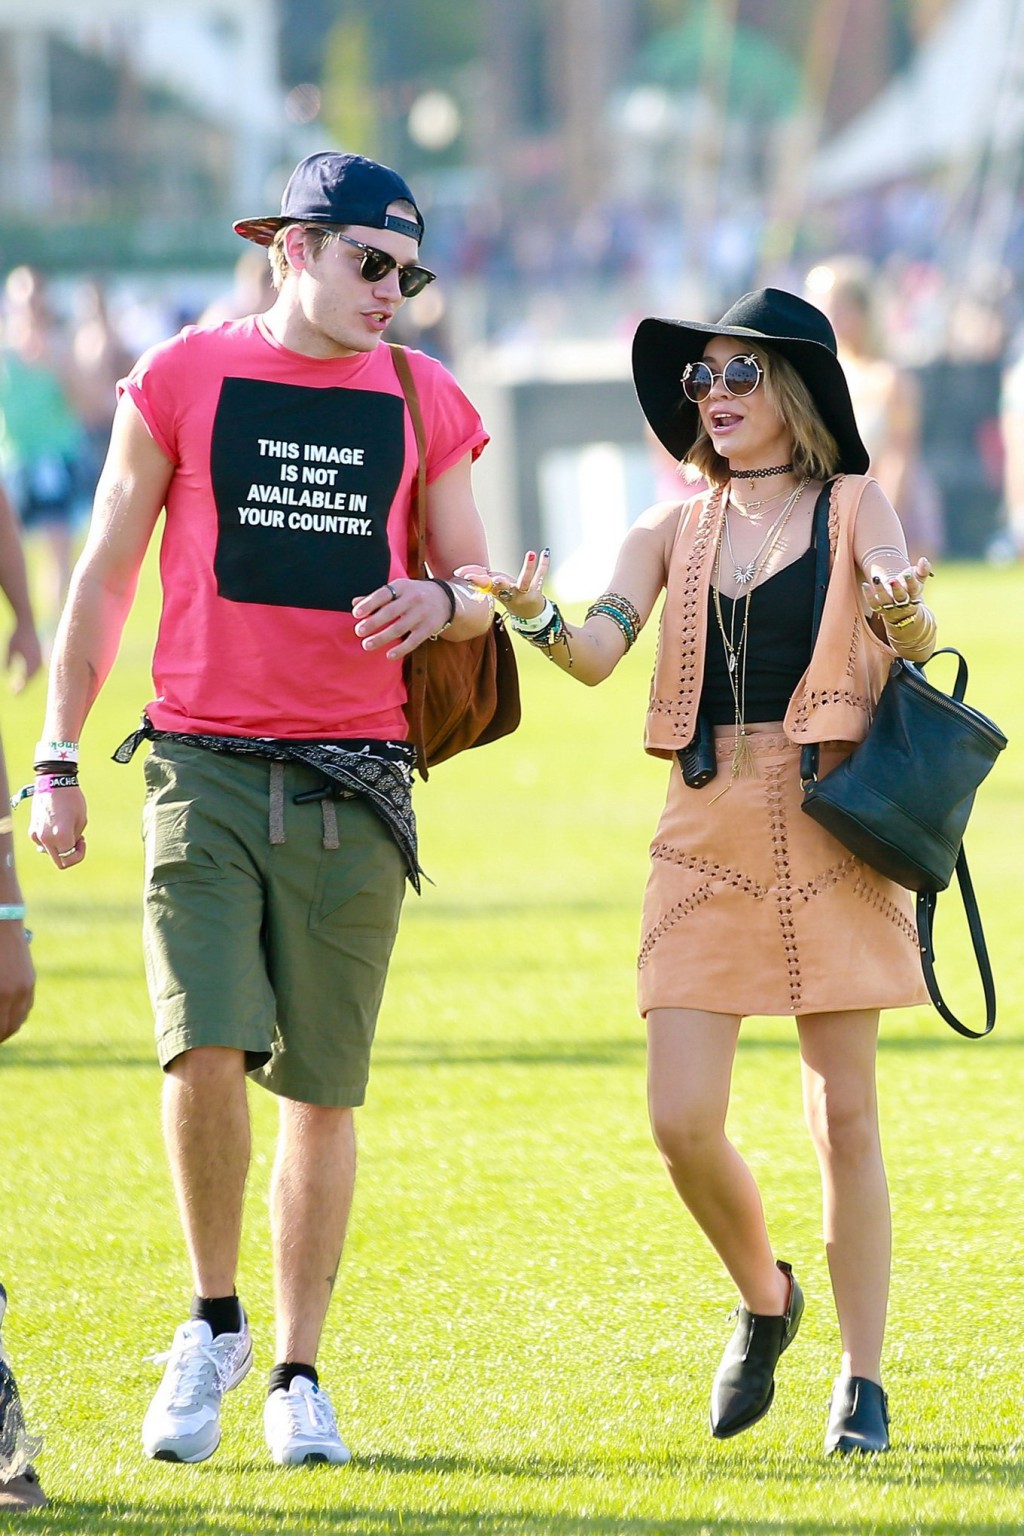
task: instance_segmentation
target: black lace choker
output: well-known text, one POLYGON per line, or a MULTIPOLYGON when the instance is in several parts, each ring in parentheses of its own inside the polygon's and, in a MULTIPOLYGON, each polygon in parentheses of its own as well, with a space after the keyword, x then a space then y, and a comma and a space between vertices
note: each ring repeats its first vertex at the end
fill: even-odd
POLYGON ((785 474, 793 472, 793 466, 790 462, 783 465, 766 468, 734 471, 736 478, 752 480, 785 474))

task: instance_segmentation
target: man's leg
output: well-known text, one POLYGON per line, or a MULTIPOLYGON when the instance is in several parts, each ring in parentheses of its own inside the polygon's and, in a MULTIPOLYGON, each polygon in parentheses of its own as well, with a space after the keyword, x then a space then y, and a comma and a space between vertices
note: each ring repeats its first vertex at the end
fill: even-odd
POLYGON ((279 1100, 279 1136, 271 1193, 276 1305, 276 1352, 264 1414, 265 1436, 275 1463, 347 1462, 328 1395, 320 1386, 315 1361, 342 1251, 353 1190, 356 1159, 353 1109, 364 1100, 375 1028, 405 888, 406 865, 391 835, 373 810, 359 798, 333 803, 337 837, 327 840, 320 805, 295 799, 317 785, 317 775, 304 767, 287 767, 285 778, 286 848, 277 849, 268 902, 266 944, 278 1013, 279 1044, 258 1077, 279 1100))
POLYGON ((163 1129, 181 1223, 191 1265, 195 1294, 199 1297, 228 1297, 234 1292, 240 1240, 244 1191, 250 1156, 250 1129, 245 1076, 245 1059, 242 1051, 218 1047, 203 1047, 185 1051, 170 1064, 164 1080, 163 1129))
POLYGON ((235 1291, 244 1191, 250 1153, 250 1134, 243 1051, 219 1047, 197 1047, 181 1053, 168 1067, 164 1087, 164 1133, 182 1227, 191 1264, 195 1294, 190 1322, 179 1327, 168 1355, 166 1372, 143 1423, 143 1440, 147 1455, 162 1460, 196 1462, 210 1456, 220 1441, 220 1406, 223 1393, 242 1381, 252 1362, 251 1339, 235 1291))
POLYGON ((313 1367, 340 1260, 354 1188, 356 1153, 353 1110, 281 1100, 279 1140, 271 1190, 271 1216, 274 1258, 276 1311, 276 1361, 300 1362, 313 1367))
POLYGON ((276 1359, 265 1409, 265 1434, 274 1460, 279 1463, 348 1462, 350 1453, 340 1438, 329 1397, 320 1390, 315 1361, 326 1314, 339 1267, 354 1186, 356 1155, 353 1112, 351 1108, 322 1106, 281 1098, 279 1139, 271 1190, 271 1209, 276 1301, 276 1359))

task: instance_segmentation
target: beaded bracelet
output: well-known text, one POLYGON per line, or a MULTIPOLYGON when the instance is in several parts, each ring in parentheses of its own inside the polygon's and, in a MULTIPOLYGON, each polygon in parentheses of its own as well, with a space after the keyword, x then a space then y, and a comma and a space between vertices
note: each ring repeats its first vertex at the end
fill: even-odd
POLYGON ((546 626, 535 633, 528 633, 524 636, 530 643, 544 649, 550 662, 554 660, 552 648, 557 642, 564 646, 567 657, 569 670, 573 669, 573 658, 563 617, 556 605, 552 604, 552 617, 546 626))
POLYGON ((595 601, 594 606, 601 605, 607 605, 620 611, 628 620, 637 635, 643 627, 639 612, 631 600, 619 593, 611 591, 605 591, 595 601))
POLYGON ((65 773, 57 774, 52 773, 39 775, 36 780, 34 787, 35 793, 47 793, 57 789, 74 788, 79 788, 79 780, 77 772, 70 771, 65 773))
POLYGON ((612 593, 595 600, 587 610, 585 618, 589 619, 593 616, 605 616, 617 625, 625 639, 627 652, 635 643, 640 631, 639 616, 635 608, 628 601, 612 593))

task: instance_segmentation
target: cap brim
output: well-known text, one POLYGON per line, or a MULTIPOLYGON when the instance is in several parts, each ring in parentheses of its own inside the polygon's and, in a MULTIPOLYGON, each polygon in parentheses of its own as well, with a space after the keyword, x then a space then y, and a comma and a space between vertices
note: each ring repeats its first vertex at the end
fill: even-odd
POLYGON ((278 216, 266 216, 236 221, 232 226, 235 233, 244 238, 264 246, 270 246, 276 233, 283 225, 295 221, 278 216))
POLYGON ((685 458, 696 440, 700 424, 698 407, 684 396, 680 379, 686 364, 701 358, 707 339, 719 336, 733 337, 781 354, 794 364, 809 389, 823 421, 837 441, 841 457, 840 469, 848 473, 867 473, 869 456, 858 433, 846 376, 836 356, 823 344, 803 338, 768 336, 747 328, 650 318, 640 322, 633 343, 633 377, 639 403, 654 433, 676 460, 685 458))

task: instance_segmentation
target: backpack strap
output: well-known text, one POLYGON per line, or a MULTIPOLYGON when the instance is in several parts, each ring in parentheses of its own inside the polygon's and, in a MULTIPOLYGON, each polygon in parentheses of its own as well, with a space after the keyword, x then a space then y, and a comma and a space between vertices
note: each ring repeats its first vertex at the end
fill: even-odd
MULTIPOLYGON (((415 498, 415 516, 410 516, 408 532, 408 567, 410 575, 422 579, 426 576, 426 513, 427 491, 426 468, 426 438, 421 407, 415 382, 405 348, 400 345, 388 343, 390 352, 413 427, 417 450, 417 476, 415 498)), ((417 767, 424 781, 428 775, 426 755, 424 719, 428 670, 418 648, 406 658, 404 669, 407 695, 406 713, 410 738, 416 752, 417 767)))
POLYGON ((924 976, 932 1003, 946 1022, 961 1035, 970 1038, 982 1038, 992 1031, 996 1016, 996 1000, 993 976, 977 903, 963 847, 961 846, 955 869, 967 917, 973 947, 984 992, 986 1011, 985 1028, 981 1031, 971 1030, 956 1017, 942 998, 934 968, 933 922, 938 893, 934 891, 918 892, 916 904, 917 924, 924 976))
POLYGON ((388 343, 413 427, 417 448, 416 518, 410 519, 409 538, 409 572, 423 578, 426 564, 426 437, 421 407, 415 382, 405 348, 398 344, 388 343))

